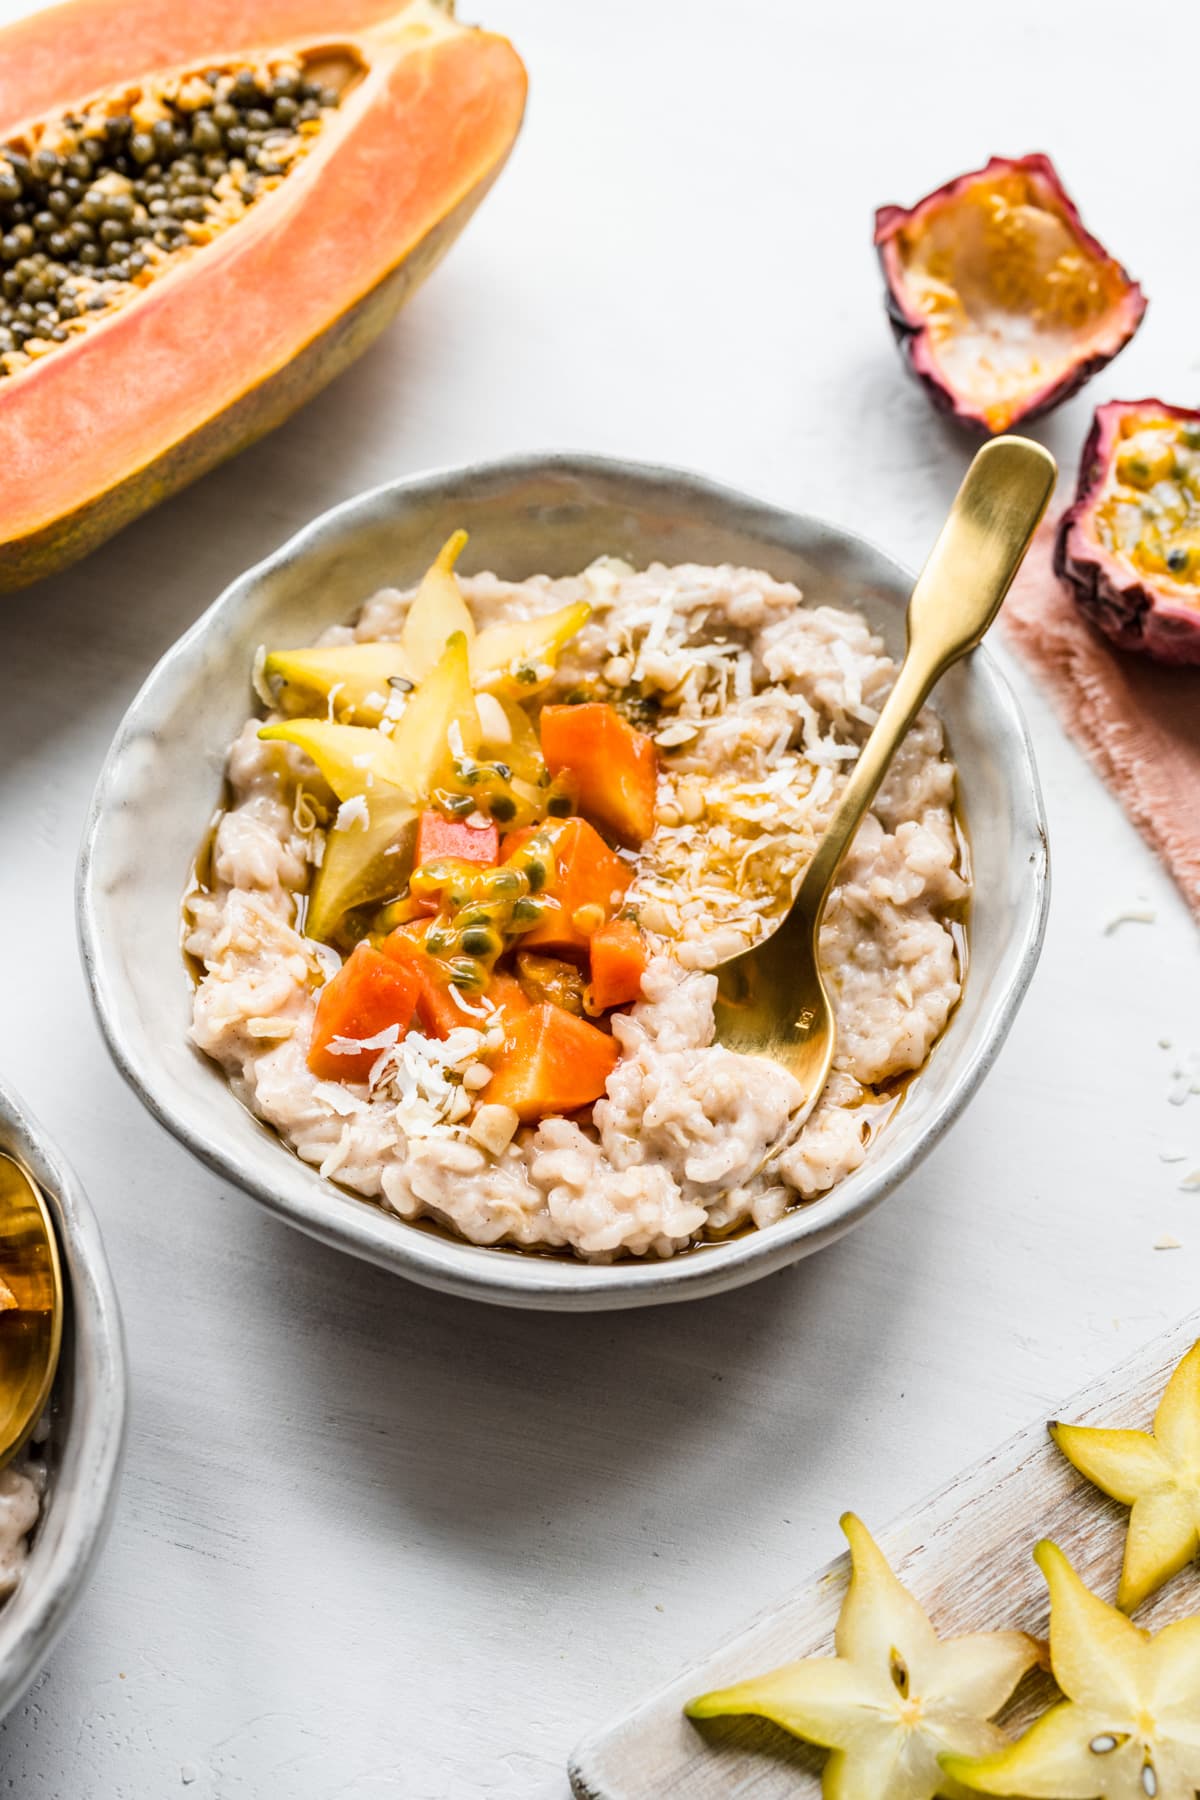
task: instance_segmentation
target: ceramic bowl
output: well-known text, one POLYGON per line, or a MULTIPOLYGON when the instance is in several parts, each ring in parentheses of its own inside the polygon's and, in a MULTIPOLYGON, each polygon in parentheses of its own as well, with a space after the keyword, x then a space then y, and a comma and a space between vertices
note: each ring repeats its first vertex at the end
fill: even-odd
POLYGON ((16 1095, 0 1082, 0 1148, 21 1163, 45 1191, 56 1223, 67 1294, 63 1345, 52 1405, 52 1431, 44 1450, 50 1474, 43 1510, 19 1587, 0 1611, 0 1715, 8 1711, 44 1665, 84 1586, 113 1514, 121 1458, 126 1408, 126 1374, 120 1316, 96 1220, 80 1185, 16 1095))
POLYGON ((432 1286, 501 1303, 547 1308, 610 1308, 696 1297, 755 1279, 823 1246, 863 1218, 907 1177, 962 1110, 998 1053, 1037 961, 1048 899, 1045 823, 1029 740, 1011 692, 986 649, 950 673, 936 695, 958 765, 977 878, 966 993, 925 1070, 861 1169, 827 1195, 769 1227, 665 1261, 591 1266, 571 1260, 469 1246, 437 1231, 416 1228, 322 1180, 239 1105, 220 1071, 188 1044, 191 986, 179 953, 179 910, 189 865, 220 797, 226 749, 254 704, 248 673, 260 643, 299 644, 348 615, 377 587, 413 583, 451 530, 465 524, 471 535, 463 566, 513 577, 574 572, 605 551, 641 564, 654 560, 745 563, 797 581, 810 601, 860 608, 899 654, 911 577, 878 550, 838 529, 677 471, 573 455, 541 455, 435 473, 376 489, 323 515, 235 583, 163 658, 130 707, 108 755, 93 801, 80 867, 80 941, 100 1023, 119 1067, 155 1115, 208 1164, 278 1215, 321 1239, 432 1286))

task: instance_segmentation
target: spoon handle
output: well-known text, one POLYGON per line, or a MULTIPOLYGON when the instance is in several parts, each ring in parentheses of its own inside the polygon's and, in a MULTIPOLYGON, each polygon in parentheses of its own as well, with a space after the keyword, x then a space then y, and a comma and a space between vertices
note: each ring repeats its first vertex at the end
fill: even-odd
POLYGON ((854 766, 835 813, 802 880, 792 914, 807 919, 815 929, 841 863, 897 749, 936 682, 948 667, 978 644, 998 612, 1050 498, 1057 472, 1053 457, 1037 443, 1018 437, 1000 437, 983 447, 974 458, 911 596, 907 618, 907 650, 896 681, 854 766))

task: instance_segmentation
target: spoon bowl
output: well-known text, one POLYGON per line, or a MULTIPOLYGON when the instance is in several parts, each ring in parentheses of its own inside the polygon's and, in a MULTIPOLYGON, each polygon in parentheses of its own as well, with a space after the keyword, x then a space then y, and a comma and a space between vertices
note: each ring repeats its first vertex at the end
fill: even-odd
POLYGON ((56 1233, 45 1196, 24 1170, 12 1157, 0 1152, 0 1469, 25 1445, 47 1405, 57 1369, 62 1341, 64 1306, 64 1287, 56 1233))
POLYGON ((908 602, 906 652, 892 689, 845 786, 836 811, 805 872, 790 909, 772 934, 719 969, 715 1036, 732 1051, 766 1057, 786 1067, 799 1084, 803 1095, 782 1142, 772 1146, 760 1169, 790 1143, 811 1112, 828 1080, 836 1045, 836 1022, 818 955, 821 922, 843 860, 897 750, 939 678, 980 641, 995 618, 1049 501, 1057 474, 1054 458, 1037 443, 1017 437, 1000 437, 978 451, 908 602))

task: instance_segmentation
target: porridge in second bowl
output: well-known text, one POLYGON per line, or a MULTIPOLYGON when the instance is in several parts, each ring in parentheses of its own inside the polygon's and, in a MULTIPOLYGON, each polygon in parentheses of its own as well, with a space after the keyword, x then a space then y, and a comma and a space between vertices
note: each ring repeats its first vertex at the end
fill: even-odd
POLYGON ((570 579, 457 577, 458 532, 414 592, 383 590, 309 649, 261 651, 253 677, 267 717, 251 717, 228 754, 226 803, 185 900, 184 946, 199 974, 192 1033, 247 1105, 319 1172, 408 1219, 428 1217, 475 1243, 569 1251, 588 1260, 672 1253, 743 1226, 766 1226, 854 1171, 906 1080, 924 1064, 960 995, 968 874, 954 813, 955 774, 934 712, 920 714, 846 860, 819 941, 839 1029, 833 1075, 804 1129, 757 1173, 803 1096, 786 1071, 713 1044, 714 968, 766 932, 785 909, 896 672, 880 641, 856 613, 804 605, 798 588, 750 568, 653 565, 640 571, 606 557, 570 579))

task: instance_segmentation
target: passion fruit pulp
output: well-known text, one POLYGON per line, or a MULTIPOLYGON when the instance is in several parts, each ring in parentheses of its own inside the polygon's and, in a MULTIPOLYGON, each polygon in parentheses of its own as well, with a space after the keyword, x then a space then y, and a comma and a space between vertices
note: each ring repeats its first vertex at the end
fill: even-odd
POLYGON ((1081 610, 1116 643, 1169 663, 1200 665, 1200 411, 1173 406, 1156 399, 1109 403, 1097 409, 1082 458, 1075 500, 1060 522, 1054 556, 1055 571, 1071 585, 1081 610))
POLYGON ((876 213, 875 240, 885 280, 887 307, 893 330, 909 365, 938 408, 977 428, 996 434, 1049 411, 1076 390, 1116 355, 1137 329, 1147 304, 1140 288, 1087 230, 1048 156, 1033 154, 1015 159, 993 157, 984 168, 949 181, 910 208, 885 206, 876 213))

